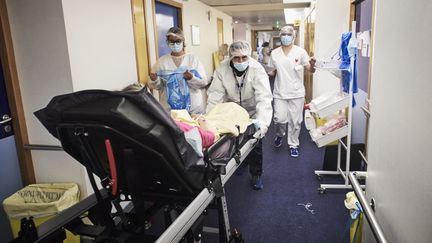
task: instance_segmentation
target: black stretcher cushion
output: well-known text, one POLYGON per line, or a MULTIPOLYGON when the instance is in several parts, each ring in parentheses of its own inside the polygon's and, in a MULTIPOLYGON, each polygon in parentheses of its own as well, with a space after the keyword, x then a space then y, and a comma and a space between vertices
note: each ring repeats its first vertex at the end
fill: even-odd
MULTIPOLYGON (((102 179, 108 175, 109 171, 104 140, 108 139, 111 141, 117 166, 119 190, 135 194, 173 194, 183 196, 197 195, 205 185, 208 174, 205 173, 205 163, 195 153, 185 139, 183 133, 159 103, 144 89, 138 92, 129 93, 98 90, 90 90, 54 97, 47 107, 35 113, 44 126, 57 138, 61 141, 64 150, 102 179), (76 136, 77 130, 81 130, 87 134, 84 138, 87 143, 83 146, 83 137, 76 136), (84 147, 92 160, 88 161, 83 154, 84 147)), ((213 153, 209 154, 210 159, 216 163, 227 163, 234 154, 235 137, 224 138, 224 144, 218 143, 208 149, 213 153)))

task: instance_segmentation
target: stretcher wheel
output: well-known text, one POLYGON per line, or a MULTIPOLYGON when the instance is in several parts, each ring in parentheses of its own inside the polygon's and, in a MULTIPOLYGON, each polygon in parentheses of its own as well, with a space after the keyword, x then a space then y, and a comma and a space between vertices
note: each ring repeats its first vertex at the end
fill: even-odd
POLYGON ((229 242, 230 243, 244 243, 244 238, 243 240, 242 234, 238 229, 234 228, 233 230, 232 228, 231 235, 229 242))
POLYGON ((323 176, 318 174, 316 176, 317 180, 322 181, 323 180, 323 176))
POLYGON ((321 188, 321 187, 317 189, 317 190, 319 194, 323 194, 327 191, 326 190, 325 188, 321 188))

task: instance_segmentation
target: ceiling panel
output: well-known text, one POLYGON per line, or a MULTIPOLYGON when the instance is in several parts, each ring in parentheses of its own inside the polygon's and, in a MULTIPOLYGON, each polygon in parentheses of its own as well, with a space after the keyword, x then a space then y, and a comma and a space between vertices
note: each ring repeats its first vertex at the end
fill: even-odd
POLYGON ((234 17, 232 18, 242 23, 247 23, 253 26, 269 26, 267 25, 275 26, 277 20, 282 25, 286 24, 285 23, 284 13, 283 10, 271 10, 267 11, 256 11, 240 12, 236 12, 234 17))
POLYGON ((256 4, 275 3, 281 3, 284 1, 282 0, 199 0, 202 2, 208 5, 213 6, 235 5, 243 5, 256 4))
POLYGON ((233 20, 242 23, 246 23, 253 26, 276 26, 276 22, 279 21, 279 25, 281 26, 285 25, 284 9, 289 8, 298 9, 302 9, 310 6, 310 2, 306 0, 199 0, 202 2, 224 12, 233 17, 233 20))

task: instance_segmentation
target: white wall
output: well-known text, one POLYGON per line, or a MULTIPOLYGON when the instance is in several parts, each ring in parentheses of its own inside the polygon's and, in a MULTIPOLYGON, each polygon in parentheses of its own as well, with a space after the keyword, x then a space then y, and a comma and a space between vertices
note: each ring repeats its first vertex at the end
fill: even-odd
MULTIPOLYGON (((84 89, 96 88, 103 89, 120 89, 137 80, 133 34, 132 29, 131 6, 129 1, 101 0, 86 1, 68 0, 61 1, 57 0, 7 0, 15 55, 30 143, 35 144, 60 144, 47 131, 34 116, 33 112, 46 106, 51 98, 57 95, 84 89)), ((88 189, 84 168, 64 152, 40 151, 32 151, 35 174, 37 183, 52 182, 73 182, 78 183, 83 196, 87 195, 88 189)))
MULTIPOLYGON (((53 96, 85 89, 106 89, 111 90, 120 89, 137 80, 137 76, 132 18, 130 1, 106 0, 7 0, 15 54, 30 142, 34 144, 60 144, 53 138, 33 115, 33 112, 46 106, 53 96)), ((190 24, 199 25, 201 29, 201 46, 188 46, 188 51, 196 54, 203 63, 210 77, 213 66, 211 52, 217 50, 217 29, 216 18, 222 18, 224 22, 224 39, 229 45, 232 41, 232 21, 231 17, 196 0, 184 2, 184 12, 183 21, 185 29, 186 41, 190 43, 190 24), (212 14, 209 22, 205 13, 210 10, 212 14)), ((74 182, 79 184, 83 196, 87 195, 90 190, 84 169, 81 165, 64 152, 32 151, 36 179, 37 183, 50 182, 74 182)), ((152 0, 145 0, 146 20, 149 45, 150 60, 153 64, 156 59, 152 12, 152 0)))
POLYGON ((238 40, 245 40, 251 44, 251 33, 252 29, 250 25, 248 24, 240 23, 236 23, 238 24, 233 24, 234 34, 233 40, 235 41, 238 40))
MULTIPOLYGON (((371 113, 369 133, 368 157, 369 161, 366 193, 368 198, 374 197, 377 203, 376 210, 377 217, 382 226, 388 242, 400 243, 409 242, 430 242, 432 238, 431 226, 432 222, 431 204, 432 200, 431 160, 432 156, 431 141, 432 132, 431 125, 432 116, 429 111, 432 106, 430 68, 432 66, 430 38, 432 34, 432 27, 430 29, 432 5, 431 0, 420 0, 414 1, 394 0, 390 1, 375 1, 376 7, 374 44, 372 58, 371 92, 370 97, 371 105, 370 109, 371 113), (404 36, 415 36, 412 43, 408 45, 406 39, 400 37, 400 30, 404 31, 404 36)), ((375 242, 369 239, 364 242, 375 242)))
MULTIPOLYGON (((35 117, 33 112, 46 106, 53 96, 65 93, 72 92, 72 81, 69 62, 61 3, 57 0, 8 0, 7 4, 17 68, 30 143, 35 144, 47 144, 56 145, 60 143, 51 135, 47 131, 35 117)), ((32 151, 36 182, 40 183, 49 182, 76 182, 80 184, 80 188, 85 190, 85 185, 82 181, 82 167, 68 155, 60 152, 32 151)))
POLYGON ((67 40, 74 91, 89 89, 121 89, 130 84, 137 81, 137 75, 135 51, 132 18, 132 14, 130 1, 106 0, 62 0, 63 4, 63 9, 67 40))
POLYGON ((217 17, 223 20, 224 39, 224 43, 231 44, 233 39, 232 36, 232 17, 222 12, 200 2, 196 0, 183 1, 183 24, 186 42, 187 46, 186 51, 192 53, 197 56, 203 64, 209 78, 213 73, 213 64, 212 53, 218 50, 217 25, 217 17), (200 27, 200 46, 192 46, 191 35, 191 25, 196 25, 200 27), (207 11, 210 11, 210 20, 208 20, 207 11))
MULTIPOLYGON (((342 0, 334 0, 330 1, 326 0, 318 0, 316 4, 315 41, 315 56, 318 60, 322 58, 327 58, 338 50, 340 41, 341 34, 344 32, 349 31, 349 11, 350 1, 342 0)), ((337 90, 339 90, 340 82, 338 79, 328 72, 324 71, 318 71, 314 74, 313 93, 314 98, 326 92, 337 90)))

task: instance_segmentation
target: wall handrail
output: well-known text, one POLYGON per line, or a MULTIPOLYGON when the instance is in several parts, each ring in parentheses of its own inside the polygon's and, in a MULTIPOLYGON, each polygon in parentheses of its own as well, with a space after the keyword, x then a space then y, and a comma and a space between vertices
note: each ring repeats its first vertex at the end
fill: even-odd
POLYGON ((24 149, 27 150, 36 150, 53 151, 63 151, 63 148, 60 146, 55 145, 51 145, 33 144, 24 144, 24 149))
POLYGON ((374 211, 370 205, 367 201, 362 189, 361 190, 360 184, 357 179, 357 173, 355 172, 351 172, 348 176, 349 179, 356 195, 361 205, 374 236, 376 241, 380 243, 385 243, 389 242, 386 239, 382 229, 375 215, 374 211))

